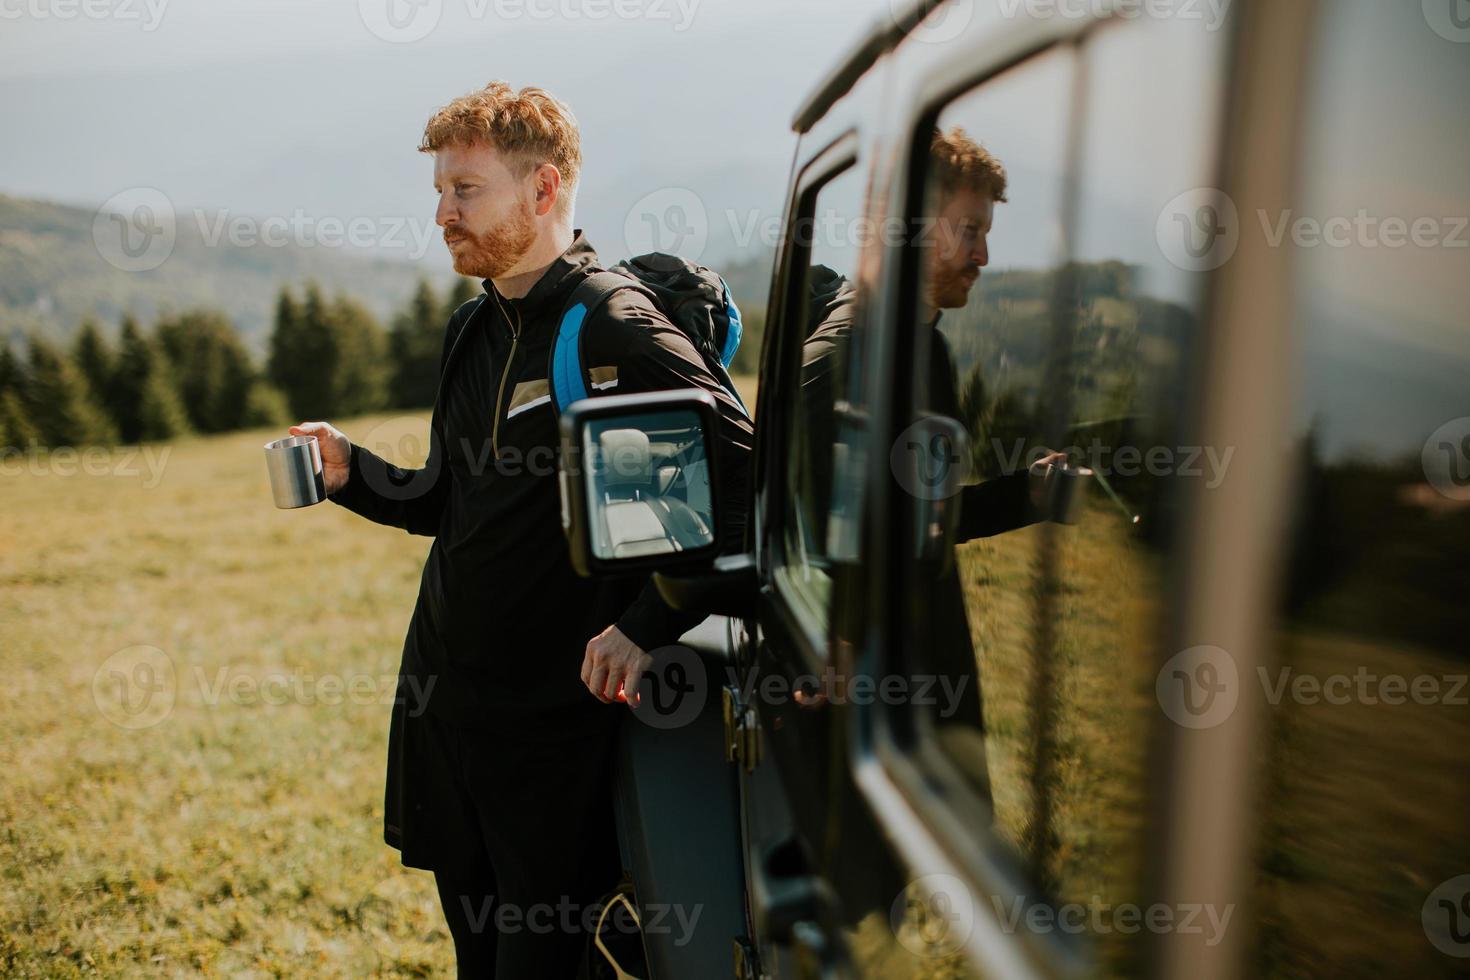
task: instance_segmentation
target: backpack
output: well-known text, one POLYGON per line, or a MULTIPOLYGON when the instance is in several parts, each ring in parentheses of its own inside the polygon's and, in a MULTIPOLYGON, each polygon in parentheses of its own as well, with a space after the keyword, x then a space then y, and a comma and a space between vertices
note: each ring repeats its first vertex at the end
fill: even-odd
POLYGON ((723 278, 713 271, 676 256, 654 252, 621 262, 607 270, 593 273, 575 287, 559 320, 551 347, 548 376, 553 408, 558 415, 571 403, 590 396, 602 387, 590 379, 584 354, 586 325, 614 293, 627 288, 642 292, 690 340, 716 378, 749 418, 749 414, 727 370, 740 344, 743 331, 740 313, 723 278))

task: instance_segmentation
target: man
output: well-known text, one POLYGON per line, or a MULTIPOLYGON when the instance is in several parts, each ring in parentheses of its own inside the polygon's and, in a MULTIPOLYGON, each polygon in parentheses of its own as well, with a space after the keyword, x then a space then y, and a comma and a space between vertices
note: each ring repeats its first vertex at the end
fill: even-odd
MULTIPOLYGON (((932 135, 927 175, 926 236, 921 241, 919 289, 912 326, 916 361, 928 367, 916 386, 916 422, 927 416, 964 419, 955 367, 946 339, 937 328, 943 311, 964 308, 989 261, 988 243, 997 204, 1006 202, 1007 176, 1002 163, 958 127, 932 135)), ((916 540, 916 574, 932 576, 932 587, 916 591, 918 605, 908 611, 939 640, 922 651, 927 671, 952 680, 947 687, 960 693, 958 704, 943 706, 949 713, 932 721, 953 756, 964 760, 979 792, 990 794, 983 740, 984 729, 976 660, 957 563, 916 540)), ((811 301, 802 353, 802 397, 808 407, 806 428, 813 445, 835 448, 813 475, 813 499, 824 503, 832 498, 836 458, 858 455, 844 445, 833 407, 846 399, 858 294, 851 284, 823 266, 814 266, 807 277, 811 301)), ((944 509, 955 508, 953 541, 960 543, 1023 528, 1045 518, 1046 473, 1065 462, 1065 454, 1047 452, 1036 466, 961 487, 951 498, 925 502, 929 525, 920 532, 928 539, 939 541, 944 509)), ((959 461, 933 455, 931 437, 915 438, 914 476, 922 479, 959 461)), ((828 515, 821 509, 811 517, 815 542, 826 541, 828 515)))
MULTIPOLYGON (((594 903, 616 883, 619 870, 610 799, 609 764, 621 690, 634 691, 651 649, 673 642, 699 619, 668 610, 648 582, 593 583, 574 574, 563 536, 554 459, 559 430, 548 395, 547 352, 572 289, 600 265, 592 247, 572 223, 581 160, 578 125, 565 105, 543 90, 495 82, 444 107, 428 121, 420 149, 433 156, 437 214, 458 273, 484 279, 485 296, 461 306, 448 323, 426 466, 421 471, 393 467, 324 422, 302 423, 290 431, 319 437, 329 499, 371 520, 434 537, 404 646, 399 691, 390 729, 384 836, 408 865, 433 871, 463 977, 558 978, 575 975, 594 903)), ((619 393, 699 386, 715 395, 721 411, 722 493, 741 511, 752 427, 689 340, 637 290, 622 290, 586 328, 585 361, 591 371, 619 393)))
MULTIPOLYGON (((936 131, 931 142, 929 175, 930 211, 935 217, 933 242, 923 253, 923 285, 919 298, 920 350, 929 349, 929 386, 921 394, 920 407, 928 412, 959 420, 963 418, 955 366, 947 342, 937 327, 944 310, 964 309, 989 262, 988 244, 997 204, 1007 203, 1008 176, 1002 163, 958 126, 943 133, 936 131)), ((962 488, 957 542, 987 537, 1032 524, 1041 519, 1049 468, 1066 463, 1065 454, 1048 453, 1033 467, 962 488)))
MULTIPOLYGON (((927 187, 931 235, 922 242, 920 286, 914 326, 917 331, 915 349, 926 357, 930 368, 917 393, 921 411, 954 419, 962 417, 956 372, 946 340, 937 328, 943 310, 964 308, 989 261, 988 238, 993 226, 996 204, 1007 202, 1007 175, 1002 163, 958 127, 945 132, 935 131, 931 140, 927 187)), ((802 399, 813 408, 809 422, 814 446, 835 445, 839 439, 831 408, 845 398, 857 292, 850 282, 825 266, 813 266, 807 275, 811 299, 802 354, 802 399)), ((1040 518, 1047 467, 1065 462, 1064 454, 1046 454, 1032 472, 1022 471, 961 488, 959 542, 990 536, 1029 525, 1040 518)), ((829 499, 831 471, 819 471, 815 500, 829 499)))

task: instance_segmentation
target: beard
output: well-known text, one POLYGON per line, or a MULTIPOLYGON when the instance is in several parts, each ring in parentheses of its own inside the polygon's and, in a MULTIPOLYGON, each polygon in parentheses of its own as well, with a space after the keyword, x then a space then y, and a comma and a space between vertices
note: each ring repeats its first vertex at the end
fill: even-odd
POLYGON ((462 245, 452 251, 453 267, 460 275, 482 279, 493 279, 505 276, 530 249, 536 238, 532 210, 529 204, 522 202, 517 204, 510 215, 496 227, 482 234, 477 234, 460 229, 445 235, 446 242, 461 241, 462 245))
POLYGON ((947 267, 939 265, 931 272, 931 291, 935 309, 952 309, 961 308, 967 305, 972 288, 978 281, 978 275, 973 279, 969 278, 974 268, 968 265, 957 267, 947 267))

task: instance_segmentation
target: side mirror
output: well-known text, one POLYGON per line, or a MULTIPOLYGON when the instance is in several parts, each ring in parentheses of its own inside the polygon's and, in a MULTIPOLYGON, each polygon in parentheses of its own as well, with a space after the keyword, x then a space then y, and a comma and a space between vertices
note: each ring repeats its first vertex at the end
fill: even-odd
POLYGON ((712 561, 718 552, 718 487, 714 447, 719 417, 713 397, 699 389, 587 398, 570 405, 561 417, 560 483, 563 522, 574 567, 582 576, 654 568, 665 571, 712 561))

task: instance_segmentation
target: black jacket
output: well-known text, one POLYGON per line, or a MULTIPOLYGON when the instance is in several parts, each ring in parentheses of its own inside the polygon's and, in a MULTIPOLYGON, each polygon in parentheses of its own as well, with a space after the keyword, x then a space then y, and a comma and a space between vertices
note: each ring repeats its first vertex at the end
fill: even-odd
MULTIPOLYGON (((412 689, 429 691, 427 710, 455 724, 513 730, 571 730, 594 723, 605 707, 582 686, 579 674, 587 641, 613 622, 645 651, 673 642, 702 618, 674 612, 665 605, 647 579, 583 579, 572 570, 560 520, 560 499, 556 473, 559 427, 548 397, 548 351, 565 303, 577 283, 601 266, 582 232, 522 299, 505 299, 486 281, 486 295, 459 307, 448 324, 441 364, 441 383, 430 423, 430 453, 424 469, 408 470, 393 466, 354 443, 349 482, 330 499, 375 522, 434 537, 403 651, 401 676, 417 681, 412 689)), ((714 394, 722 416, 718 454, 724 516, 743 519, 753 427, 737 404, 720 386, 691 342, 640 293, 629 289, 615 294, 586 328, 586 363, 598 390, 619 393, 698 387, 714 394)))

